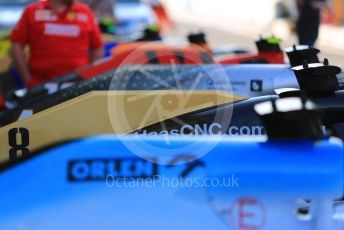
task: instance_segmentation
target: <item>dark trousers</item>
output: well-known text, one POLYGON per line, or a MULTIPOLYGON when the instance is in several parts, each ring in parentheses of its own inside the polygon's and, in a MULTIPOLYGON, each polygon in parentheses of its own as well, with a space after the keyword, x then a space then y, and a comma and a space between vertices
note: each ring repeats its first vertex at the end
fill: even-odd
POLYGON ((314 46, 319 34, 320 20, 320 10, 316 10, 306 7, 303 9, 301 9, 299 18, 297 24, 297 33, 300 45, 305 45, 314 46))

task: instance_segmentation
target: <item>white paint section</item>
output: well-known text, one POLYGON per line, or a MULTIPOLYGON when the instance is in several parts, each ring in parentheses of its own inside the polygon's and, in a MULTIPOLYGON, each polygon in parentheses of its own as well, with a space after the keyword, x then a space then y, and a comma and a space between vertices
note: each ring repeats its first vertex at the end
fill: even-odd
POLYGON ((27 118, 33 115, 33 111, 31 110, 23 110, 19 118, 18 119, 18 120, 22 120, 27 118))

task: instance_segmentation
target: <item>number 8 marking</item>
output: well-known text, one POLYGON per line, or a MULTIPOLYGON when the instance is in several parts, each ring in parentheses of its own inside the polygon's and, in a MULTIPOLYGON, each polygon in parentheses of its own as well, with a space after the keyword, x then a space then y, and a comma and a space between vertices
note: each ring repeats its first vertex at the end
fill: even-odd
POLYGON ((9 138, 9 146, 12 147, 9 151, 9 157, 10 161, 14 161, 18 159, 18 156, 19 152, 21 153, 22 157, 25 157, 29 155, 30 154, 30 150, 26 147, 29 147, 29 132, 27 129, 23 128, 14 128, 10 130, 9 130, 8 134, 9 138), (20 143, 17 142, 17 137, 18 133, 20 136, 20 143))

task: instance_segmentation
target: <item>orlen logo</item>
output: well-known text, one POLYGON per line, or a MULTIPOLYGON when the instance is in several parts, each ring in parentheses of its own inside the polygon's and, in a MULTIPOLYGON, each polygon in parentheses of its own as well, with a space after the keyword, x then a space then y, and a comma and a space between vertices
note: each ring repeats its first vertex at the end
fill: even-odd
POLYGON ((152 178, 158 174, 158 165, 151 162, 154 162, 154 160, 147 161, 143 159, 137 158, 120 158, 116 159, 97 159, 77 160, 73 160, 68 163, 68 181, 73 182, 98 181, 105 181, 108 176, 118 179, 143 179, 152 178))

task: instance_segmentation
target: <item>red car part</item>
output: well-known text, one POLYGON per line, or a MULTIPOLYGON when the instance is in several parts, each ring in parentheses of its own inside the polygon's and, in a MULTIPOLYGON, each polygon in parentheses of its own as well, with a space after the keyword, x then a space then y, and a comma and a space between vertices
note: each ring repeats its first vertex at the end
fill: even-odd
POLYGON ((121 44, 112 50, 112 57, 102 60, 87 66, 77 71, 77 74, 85 80, 112 70, 117 68, 122 65, 133 64, 139 65, 144 64, 213 64, 215 61, 212 55, 203 49, 196 47, 188 47, 184 48, 169 46, 159 42, 145 43, 147 42, 135 42, 133 43, 127 43, 121 44))
POLYGON ((272 37, 264 38, 261 37, 260 39, 256 41, 256 45, 258 50, 258 54, 242 54, 234 56, 228 57, 222 57, 217 60, 221 64, 252 64, 256 63, 273 64, 283 64, 285 63, 284 58, 284 54, 280 47, 280 44, 281 40, 273 36, 272 37))
POLYGON ((5 109, 5 102, 2 96, 0 94, 0 111, 4 109, 5 109))

